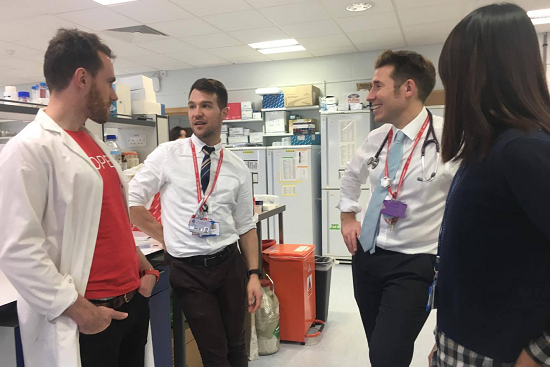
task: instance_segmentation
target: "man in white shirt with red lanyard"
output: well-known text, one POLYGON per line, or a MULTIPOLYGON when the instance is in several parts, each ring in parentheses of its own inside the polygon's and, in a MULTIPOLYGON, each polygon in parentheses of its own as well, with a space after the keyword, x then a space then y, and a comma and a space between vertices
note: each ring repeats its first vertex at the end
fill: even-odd
POLYGON ((192 332, 196 340, 205 367, 243 367, 248 365, 244 330, 245 311, 254 312, 259 308, 262 296, 258 269, 259 259, 258 242, 253 215, 252 181, 250 173, 244 162, 230 151, 223 149, 221 141, 221 126, 228 113, 227 100, 227 91, 221 82, 211 79, 199 79, 191 87, 188 104, 188 115, 194 133, 191 137, 162 144, 147 158, 142 169, 130 183, 129 201, 132 222, 144 232, 163 243, 172 260, 170 280, 175 296, 179 299, 192 332), (162 225, 156 221, 144 207, 157 192, 161 194, 162 225), (238 250, 237 241, 247 262, 238 250))
POLYGON ((89 118, 103 125, 108 119, 111 102, 118 99, 112 85, 115 80, 111 51, 96 35, 76 30, 61 29, 50 42, 44 58, 44 72, 51 94, 49 105, 39 111, 35 119, 7 144, 0 157, 0 234, 0 267, 20 295, 17 302, 25 365, 45 367, 77 366, 136 367, 144 366, 144 356, 149 326, 149 311, 148 300, 159 274, 151 266, 134 242, 128 214, 125 185, 120 168, 111 157, 105 144, 91 134, 83 125, 89 118))
POLYGON ((359 308, 369 347, 370 362, 373 367, 407 367, 411 363, 415 341, 429 314, 426 308, 430 286, 433 280, 439 230, 448 191, 455 171, 453 167, 439 163, 439 143, 443 127, 443 119, 430 113, 423 104, 435 85, 435 69, 431 61, 412 51, 393 52, 388 49, 377 58, 369 99, 376 122, 385 124, 371 133, 348 165, 341 182, 341 200, 337 207, 341 210, 341 226, 345 243, 353 257, 352 262, 355 299, 359 308), (356 214, 362 210, 358 202, 362 185, 369 179, 371 196, 362 225, 356 219, 356 214))

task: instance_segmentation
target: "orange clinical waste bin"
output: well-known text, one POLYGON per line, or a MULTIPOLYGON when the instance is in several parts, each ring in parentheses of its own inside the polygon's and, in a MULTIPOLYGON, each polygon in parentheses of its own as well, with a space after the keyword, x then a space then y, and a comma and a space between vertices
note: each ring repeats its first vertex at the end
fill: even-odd
POLYGON ((315 245, 283 244, 277 244, 263 251, 268 257, 271 277, 275 287, 275 293, 279 300, 280 310, 280 340, 305 343, 306 334, 314 322, 316 315, 315 284, 315 245))

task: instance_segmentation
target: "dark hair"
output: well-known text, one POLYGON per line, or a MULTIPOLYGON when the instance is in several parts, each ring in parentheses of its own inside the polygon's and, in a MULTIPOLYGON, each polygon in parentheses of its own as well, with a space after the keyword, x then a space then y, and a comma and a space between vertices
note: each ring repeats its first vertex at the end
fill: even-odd
POLYGON ((459 160, 464 164, 470 161, 480 160, 488 153, 494 140, 499 133, 508 128, 516 128, 527 131, 533 128, 542 128, 549 132, 550 114, 550 99, 536 32, 530 19, 522 8, 514 4, 503 3, 489 5, 475 10, 468 15, 454 28, 444 44, 439 63, 439 72, 445 88, 445 121, 442 140, 442 156, 444 161, 459 160))
POLYGON ((111 59, 115 58, 110 48, 102 42, 97 35, 76 29, 65 29, 61 28, 57 32, 53 39, 50 40, 48 48, 45 54, 44 63, 44 74, 48 88, 52 91, 62 91, 67 87, 75 71, 79 68, 85 68, 93 77, 104 66, 98 52, 102 52, 111 59))
POLYGON ((176 126, 171 129, 169 135, 169 141, 174 141, 180 138, 181 134, 182 129, 183 130, 185 131, 185 129, 184 128, 180 126, 176 126))
POLYGON ((436 78, 435 68, 432 62, 422 55, 412 51, 399 51, 385 50, 377 59, 375 65, 376 69, 389 65, 395 67, 391 75, 394 81, 396 91, 405 82, 409 79, 413 80, 417 86, 419 99, 424 102, 433 90, 435 86, 436 78))
POLYGON ((213 79, 201 78, 194 82, 190 90, 189 95, 194 89, 211 94, 215 94, 217 97, 217 102, 220 109, 227 107, 228 99, 228 94, 226 89, 224 85, 220 81, 213 79))

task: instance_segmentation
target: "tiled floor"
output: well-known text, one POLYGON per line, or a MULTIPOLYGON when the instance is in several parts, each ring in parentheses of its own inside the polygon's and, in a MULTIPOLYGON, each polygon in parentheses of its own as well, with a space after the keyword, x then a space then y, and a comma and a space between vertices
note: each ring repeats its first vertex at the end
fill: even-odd
MULTIPOLYGON (((341 264, 332 267, 332 279, 328 323, 320 337, 308 339, 305 346, 283 343, 279 352, 271 356, 262 356, 258 359, 249 363, 250 367, 334 367, 338 366, 347 367, 370 367, 367 343, 356 304, 354 300, 350 265, 341 264)), ((435 325, 436 315, 432 312, 416 343, 414 356, 411 367, 428 367, 427 357, 433 346, 433 330, 435 325)))

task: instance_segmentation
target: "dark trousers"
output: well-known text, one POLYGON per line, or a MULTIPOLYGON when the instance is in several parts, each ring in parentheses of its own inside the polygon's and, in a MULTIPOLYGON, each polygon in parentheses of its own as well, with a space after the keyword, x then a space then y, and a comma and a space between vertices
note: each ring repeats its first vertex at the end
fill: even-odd
POLYGON ((413 356, 414 343, 424 324, 429 314, 426 308, 429 288, 433 280, 434 274, 435 256, 426 254, 409 255, 377 248, 375 254, 365 253, 359 243, 358 250, 352 260, 352 267, 355 299, 358 305, 369 346, 369 356, 372 367, 409 367, 413 356))
POLYGON ((82 367, 144 367, 144 362, 145 346, 147 342, 147 338, 149 325, 149 300, 138 293, 128 302, 116 310, 128 313, 128 317, 123 320, 113 320, 109 327, 100 333, 91 335, 80 334, 80 350, 82 367))
POLYGON ((189 263, 173 258, 171 262, 170 281, 174 294, 178 299, 197 343, 205 367, 244 367, 248 366, 244 323, 246 310, 246 279, 247 267, 243 258, 234 244, 228 255, 220 264, 213 266, 207 266, 189 263))

